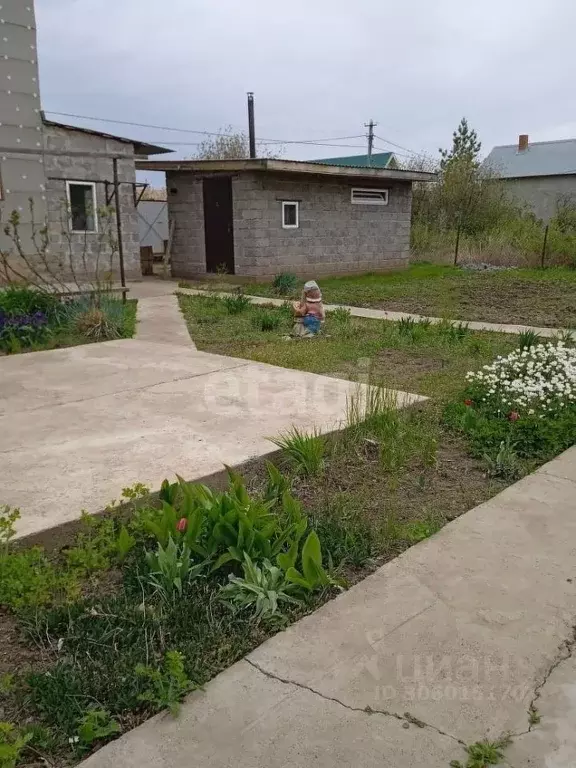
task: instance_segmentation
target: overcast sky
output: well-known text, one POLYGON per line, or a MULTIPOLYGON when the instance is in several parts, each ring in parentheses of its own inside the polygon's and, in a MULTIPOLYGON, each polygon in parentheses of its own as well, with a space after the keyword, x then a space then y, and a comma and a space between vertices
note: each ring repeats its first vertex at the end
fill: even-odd
MULTIPOLYGON (((413 150, 433 153, 450 144, 451 134, 463 114, 477 130, 486 154, 495 143, 514 143, 519 133, 528 133, 533 141, 576 137, 575 58, 576 3, 572 0, 483 0, 482 4, 459 0, 293 0, 281 3, 269 0, 36 0, 42 104, 45 110, 98 116, 214 132, 230 124, 236 129, 246 129, 246 90, 255 91, 257 133, 259 137, 300 140, 359 135, 365 131, 363 124, 371 118, 377 121, 376 135, 413 150)), ((195 136, 100 123, 93 127, 158 143, 200 140, 195 136)), ((286 146, 282 157, 299 159, 361 153, 364 139, 341 141, 355 148, 286 146)), ((177 156, 193 155, 195 146, 182 147, 177 156)), ((386 141, 377 140, 376 147, 387 148, 386 141)))

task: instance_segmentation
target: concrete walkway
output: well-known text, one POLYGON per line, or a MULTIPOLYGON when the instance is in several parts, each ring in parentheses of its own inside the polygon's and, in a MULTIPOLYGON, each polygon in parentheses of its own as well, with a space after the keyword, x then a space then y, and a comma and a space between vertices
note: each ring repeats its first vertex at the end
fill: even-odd
POLYGON ((505 753, 512 768, 575 768, 576 665, 572 656, 576 639, 576 451, 575 447, 520 482, 446 526, 437 535, 417 545, 344 594, 270 640, 188 698, 178 719, 163 713, 101 750, 82 764, 87 768, 277 768, 349 766, 355 768, 447 768, 451 760, 467 761, 463 745, 511 732, 515 743, 505 753), (535 706, 543 717, 540 725, 529 725, 529 711, 535 706))
MULTIPOLYGON (((348 310, 353 316, 371 319, 394 321, 405 319, 411 319, 415 321, 429 321, 435 324, 443 322, 443 318, 431 317, 408 313, 380 310, 337 304, 326 304, 325 308, 327 312, 333 311, 340 308, 348 310)), ((462 322, 472 330, 504 333, 511 334, 519 334, 526 331, 533 331, 542 337, 550 338, 567 329, 560 329, 512 324, 497 324, 484 322, 451 320, 455 324, 462 322)), ((247 295, 251 302, 258 305, 272 304, 276 306, 282 306, 287 299, 280 299, 247 295)), ((177 288, 177 292, 186 295, 215 295, 221 297, 233 295, 225 292, 211 292, 204 290, 177 288)))
MULTIPOLYGON (((136 338, 0 358, 0 503, 20 507, 22 516, 17 529, 20 536, 39 532, 78 518, 82 510, 99 512, 113 499, 118 499, 122 488, 140 482, 154 489, 176 473, 192 480, 276 450, 269 439, 293 426, 328 431, 339 427, 346 414, 347 400, 358 388, 353 382, 195 351, 173 293, 174 285, 159 283, 143 286, 150 296, 139 300, 136 338)), ((424 398, 399 393, 399 406, 424 398)))

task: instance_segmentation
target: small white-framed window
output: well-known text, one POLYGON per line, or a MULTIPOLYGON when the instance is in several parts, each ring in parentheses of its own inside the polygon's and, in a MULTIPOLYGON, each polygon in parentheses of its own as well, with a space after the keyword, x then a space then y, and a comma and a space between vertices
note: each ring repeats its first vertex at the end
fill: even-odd
POLYGON ((92 182, 80 182, 66 181, 68 207, 70 222, 70 231, 78 233, 96 233, 98 230, 96 188, 96 184, 92 182))
POLYGON ((388 205, 389 189, 360 188, 351 188, 351 203, 356 204, 383 205, 388 205))
POLYGON ((286 229, 294 229, 299 227, 299 201, 282 201, 282 227, 286 229))

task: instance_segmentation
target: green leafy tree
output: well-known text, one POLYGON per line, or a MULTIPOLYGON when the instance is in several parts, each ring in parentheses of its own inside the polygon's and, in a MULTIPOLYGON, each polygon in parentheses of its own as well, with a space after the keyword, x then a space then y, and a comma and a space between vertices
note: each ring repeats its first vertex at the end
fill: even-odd
POLYGON ((463 116, 452 138, 452 147, 449 149, 440 149, 441 160, 440 162, 441 170, 445 171, 456 162, 477 167, 479 163, 479 154, 482 146, 478 138, 477 132, 468 125, 467 119, 463 116))

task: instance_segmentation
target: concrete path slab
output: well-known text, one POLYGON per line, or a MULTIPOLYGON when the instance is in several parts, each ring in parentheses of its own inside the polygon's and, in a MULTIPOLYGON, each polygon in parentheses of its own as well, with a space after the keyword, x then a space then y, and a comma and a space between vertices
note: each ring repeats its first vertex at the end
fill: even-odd
POLYGON ((514 743, 506 752, 506 756, 513 768, 574 768, 576 764, 576 658, 572 655, 574 651, 574 642, 566 646, 564 657, 544 682, 534 701, 536 716, 540 720, 531 726, 529 732, 517 738, 514 743))
MULTIPOLYGON (((268 439, 293 426, 326 432, 340 427, 346 414, 347 399, 357 391, 358 385, 343 380, 195 351, 173 294, 139 300, 137 338, 51 351, 10 356, 0 359, 0 460, 2 464, 0 503, 20 507, 22 514, 17 533, 22 537, 78 518, 82 510, 97 512, 119 496, 122 488, 140 481, 155 490, 164 478, 177 473, 192 480, 276 450, 268 439)), ((423 399, 399 393, 399 405, 423 399)))
POLYGON ((167 768, 201 764, 215 768, 326 765, 446 768, 451 760, 465 760, 463 745, 511 732, 516 744, 505 753, 512 768, 572 768, 575 764, 576 669, 570 658, 576 644, 576 481, 566 478, 568 464, 576 468, 575 447, 537 473, 526 478, 443 528, 438 534, 412 548, 324 607, 275 636, 186 700, 180 720, 161 715, 103 749, 83 764, 88 768, 167 768), (530 705, 537 706, 543 721, 528 734, 530 705), (561 475, 552 474, 561 465, 561 475))
MULTIPOLYGON (((379 320, 396 321, 403 319, 412 319, 417 322, 425 320, 435 324, 443 322, 443 318, 423 316, 416 314, 381 310, 338 304, 325 304, 325 310, 329 312, 341 308, 348 310, 353 316, 379 320)), ((462 321, 472 330, 495 332, 511 334, 518 334, 528 331, 533 331, 542 337, 550 338, 565 330, 545 327, 540 327, 512 324, 497 324, 485 322, 469 321, 462 321)), ((287 299, 281 299, 248 295, 251 302, 258 305, 272 304, 276 306, 282 306, 287 299)), ((214 295, 222 297, 233 295, 225 292, 209 292, 205 290, 177 288, 177 292, 186 295, 214 295)), ((452 323, 459 323, 459 319, 454 319, 452 323)))
POLYGON ((204 691, 198 691, 191 696, 177 719, 167 714, 157 717, 97 753, 82 764, 86 768, 191 768, 303 768, 307 766, 330 768, 337 766, 364 768, 428 768, 441 765, 446 768, 460 746, 449 737, 396 719, 351 709, 337 702, 324 699, 307 690, 269 678, 245 662, 240 662, 216 678, 204 691))
MULTIPOLYGON (((437 535, 413 548, 360 585, 361 607, 354 589, 260 647, 249 658, 267 673, 308 685, 326 696, 336 696, 352 706, 368 706, 401 714, 407 710, 420 719, 468 742, 526 729, 528 703, 542 671, 555 656, 561 643, 571 634, 571 617, 576 616, 576 583, 566 580, 576 575, 576 483, 542 474, 531 475, 442 529, 437 535)), ((576 448, 564 456, 576 464, 576 448)))
POLYGON ((159 343, 176 344, 195 348, 194 343, 183 320, 182 315, 173 295, 161 295, 155 297, 140 299, 138 307, 138 324, 136 332, 136 339, 142 341, 148 341, 159 343))

